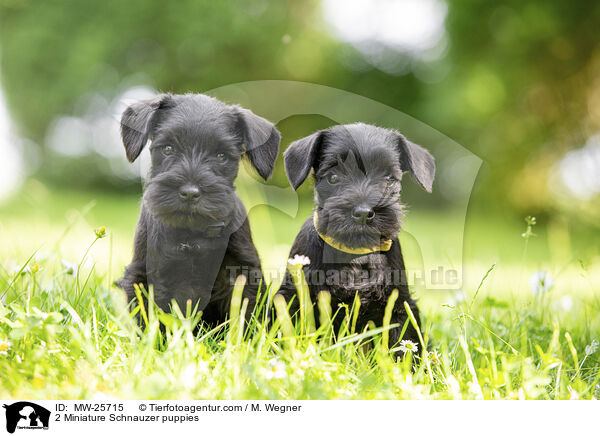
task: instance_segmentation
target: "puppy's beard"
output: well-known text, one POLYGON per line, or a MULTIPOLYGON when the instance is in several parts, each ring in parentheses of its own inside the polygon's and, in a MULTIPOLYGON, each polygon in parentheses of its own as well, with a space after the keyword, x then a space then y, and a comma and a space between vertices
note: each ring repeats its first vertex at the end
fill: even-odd
POLYGON ((358 224, 351 219, 352 204, 345 207, 332 207, 327 205, 317 208, 318 218, 318 231, 351 248, 369 248, 380 244, 381 240, 392 239, 396 238, 401 228, 404 208, 398 203, 376 208, 375 209, 375 216, 372 223, 366 224, 358 224))
POLYGON ((197 204, 186 204, 179 199, 177 191, 162 189, 158 186, 149 185, 144 193, 143 200, 145 205, 154 217, 169 227, 185 228, 202 231, 211 226, 223 224, 228 225, 234 212, 235 199, 233 195, 233 189, 229 192, 213 192, 203 193, 202 197, 197 204))

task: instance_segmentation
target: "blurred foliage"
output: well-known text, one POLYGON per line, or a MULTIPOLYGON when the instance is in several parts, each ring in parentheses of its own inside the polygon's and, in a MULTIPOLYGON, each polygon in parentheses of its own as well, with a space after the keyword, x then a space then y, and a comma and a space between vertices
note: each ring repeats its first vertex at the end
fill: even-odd
MULTIPOLYGON (((446 21, 447 45, 438 59, 428 61, 408 58, 406 54, 387 52, 411 63, 406 72, 395 77, 369 65, 355 48, 335 40, 322 17, 318 1, 212 1, 184 0, 176 2, 119 1, 83 2, 72 0, 0 0, 0 70, 9 108, 23 135, 42 145, 49 124, 58 115, 79 113, 80 96, 94 92, 113 97, 131 86, 142 84, 173 92, 199 92, 235 82, 270 79, 296 80, 328 85, 372 98, 409 114, 443 132, 490 163, 477 182, 486 210, 492 205, 505 212, 551 213, 553 206, 546 181, 555 161, 568 149, 579 147, 600 128, 600 47, 597 32, 600 15, 600 2, 581 0, 570 2, 534 0, 524 3, 513 0, 500 4, 482 0, 449 1, 446 21)), ((92 175, 95 164, 85 166, 89 184, 103 183, 102 174, 92 175)), ((57 160, 47 155, 42 173, 57 160)), ((68 170, 55 172, 70 180, 72 173, 68 170)), ((285 137, 284 147, 294 137, 285 137)), ((281 173, 275 180, 285 180, 281 173)))

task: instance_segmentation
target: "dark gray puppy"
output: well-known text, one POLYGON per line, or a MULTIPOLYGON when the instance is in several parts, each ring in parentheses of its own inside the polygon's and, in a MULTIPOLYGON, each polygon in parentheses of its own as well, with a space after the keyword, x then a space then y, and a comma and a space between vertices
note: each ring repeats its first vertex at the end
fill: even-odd
POLYGON ((121 132, 128 160, 133 162, 150 139, 151 162, 150 173, 145 186, 140 215, 135 234, 133 259, 120 280, 116 284, 124 290, 130 300, 135 298, 134 284, 153 285, 156 304, 167 311, 173 298, 183 310, 188 299, 203 312, 203 320, 213 325, 224 321, 227 314, 236 272, 248 276, 243 296, 249 299, 247 314, 251 313, 262 276, 260 261, 251 237, 246 211, 234 188, 240 160, 244 155, 265 181, 270 176, 278 153, 280 134, 272 123, 241 107, 227 105, 213 98, 198 94, 175 95, 163 94, 151 100, 133 104, 124 111, 121 121, 121 132))
MULTIPOLYGON (((404 211, 400 203, 401 179, 404 172, 409 172, 422 187, 431 192, 435 170, 434 157, 423 148, 409 141, 399 132, 360 123, 330 127, 290 144, 284 155, 286 173, 293 188, 297 189, 314 169, 316 209, 303 225, 291 249, 290 256, 302 255, 310 258, 310 264, 304 267, 312 301, 316 302, 318 291, 329 291, 334 312, 340 304, 352 305, 357 292, 361 303, 356 328, 360 331, 372 320, 377 326, 382 324, 385 307, 393 289, 398 289, 399 294, 392 313, 391 322, 401 326, 390 331, 390 345, 396 344, 407 317, 403 304, 406 300, 420 324, 418 307, 410 294, 406 278, 405 266, 398 238, 404 211)), ((278 293, 289 301, 293 300, 292 311, 298 310, 295 288, 288 272, 278 293)), ((416 330, 409 324, 403 338, 418 342, 416 330)), ((335 318, 336 331, 341 326, 342 315, 335 318)))

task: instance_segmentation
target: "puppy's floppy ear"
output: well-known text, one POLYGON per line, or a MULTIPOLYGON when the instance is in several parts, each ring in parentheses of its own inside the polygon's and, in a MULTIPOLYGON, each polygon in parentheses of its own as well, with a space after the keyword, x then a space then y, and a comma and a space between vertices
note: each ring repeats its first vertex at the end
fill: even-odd
POLYGON ((284 164, 287 177, 294 190, 295 190, 302 184, 309 174, 311 169, 314 165, 316 157, 326 131, 321 130, 290 144, 284 154, 284 164))
POLYGON ((238 126, 240 130, 240 134, 244 141, 246 149, 245 152, 247 157, 252 165, 263 179, 266 180, 270 177, 278 154, 281 137, 279 132, 271 122, 255 114, 247 109, 236 106, 233 107, 238 117, 238 126))
POLYGON ((121 135, 125 147, 128 160, 132 163, 138 157, 145 145, 152 136, 154 128, 156 127, 159 110, 168 107, 172 103, 171 94, 161 94, 155 98, 135 103, 129 106, 123 113, 121 119, 121 135))
POLYGON ((424 148, 407 140, 404 136, 398 133, 398 143, 400 155, 400 163, 402 171, 408 171, 413 177, 427 192, 431 193, 435 174, 435 164, 434 157, 424 148))

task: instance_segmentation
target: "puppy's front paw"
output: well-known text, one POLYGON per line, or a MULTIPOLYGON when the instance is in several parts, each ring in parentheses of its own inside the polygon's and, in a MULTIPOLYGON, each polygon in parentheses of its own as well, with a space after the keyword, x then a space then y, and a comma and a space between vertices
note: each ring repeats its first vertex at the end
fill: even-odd
POLYGON ((147 278, 145 272, 145 268, 141 268, 140 266, 135 264, 130 264, 127 268, 122 278, 114 282, 114 286, 121 288, 126 294, 129 300, 135 297, 135 292, 134 285, 142 286, 147 289, 147 278))

